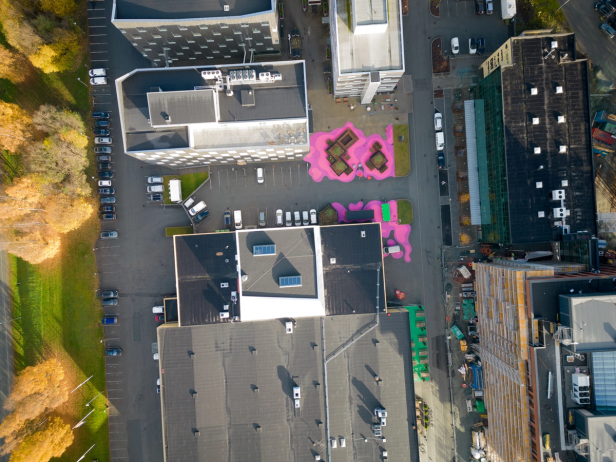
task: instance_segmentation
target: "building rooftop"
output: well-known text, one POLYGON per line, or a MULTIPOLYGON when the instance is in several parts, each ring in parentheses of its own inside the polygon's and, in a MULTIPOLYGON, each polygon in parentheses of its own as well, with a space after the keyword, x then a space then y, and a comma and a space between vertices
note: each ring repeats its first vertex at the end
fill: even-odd
POLYGON ((116 6, 116 19, 142 19, 159 20, 166 25, 174 20, 183 19, 214 18, 244 16, 268 11, 273 9, 273 2, 269 0, 177 0, 171 2, 163 0, 115 0, 116 6), (225 11, 224 5, 229 6, 228 11, 225 11))
POLYGON ((575 343, 574 348, 577 352, 609 350, 616 350, 616 294, 598 294, 594 295, 582 294, 571 294, 569 295, 560 295, 560 320, 562 324, 571 328, 572 338, 575 343))
POLYGON ((590 462, 612 462, 616 461, 616 427, 615 423, 616 417, 616 413, 612 411, 604 413, 596 411, 591 411, 584 409, 576 409, 576 427, 585 429, 584 436, 589 440, 588 449, 588 455, 584 458, 578 457, 578 461, 584 460, 590 462), (578 424, 578 419, 583 421, 578 424))
POLYGON ((234 316, 239 316, 239 305, 231 302, 231 293, 238 290, 236 259, 236 242, 234 233, 217 233, 210 234, 174 236, 177 299, 179 310, 179 326, 188 326, 223 322, 227 322, 234 316), (228 305, 230 318, 226 319, 220 319, 220 313, 225 311, 224 305, 228 305), (224 282, 228 287, 221 287, 224 282))
POLYGON ((157 330, 160 359, 164 460, 178 462, 220 460, 232 462, 313 462, 317 454, 326 461, 327 444, 325 400, 324 391, 327 386, 329 397, 330 438, 346 438, 346 448, 332 449, 332 461, 379 460, 384 449, 396 461, 419 461, 417 437, 411 427, 415 422, 413 379, 408 365, 410 358, 409 313, 392 313, 390 317, 381 315, 378 326, 374 314, 327 317, 322 331, 320 318, 299 319, 292 334, 287 334, 280 321, 270 321, 186 327, 162 326, 157 330), (376 327, 329 361, 326 381, 322 347, 330 355, 367 323, 376 327), (388 425, 382 429, 387 443, 373 438, 374 407, 388 409, 388 425), (294 405, 293 387, 300 387, 299 409, 294 405), (381 386, 374 381, 375 373, 382 379, 381 386), (369 437, 368 443, 360 442, 361 434, 369 437))
POLYGON ((335 4, 336 38, 336 51, 334 57, 338 62, 338 69, 341 74, 350 73, 361 73, 373 71, 398 70, 404 69, 404 63, 402 37, 402 29, 399 0, 353 0, 352 19, 348 17, 347 3, 339 0, 335 4), (368 33, 357 33, 362 29, 354 31, 353 25, 350 21, 359 21, 357 25, 368 29, 368 33), (387 27, 372 27, 383 24, 383 18, 387 27), (383 30, 379 33, 370 33, 376 30, 383 30))
POLYGON ((138 69, 117 80, 119 104, 127 151, 189 148, 202 149, 226 146, 251 147, 301 143, 307 143, 307 102, 303 60, 283 63, 148 69, 138 69), (231 69, 253 69, 256 76, 264 72, 280 74, 282 79, 266 82, 259 81, 232 83, 233 95, 227 96, 226 87, 219 91, 213 90, 216 81, 203 79, 200 71, 221 69, 224 82, 231 69), (267 121, 264 127, 253 123, 258 121, 267 121))
POLYGON ((520 37, 511 40, 512 66, 501 66, 509 221, 512 243, 557 241, 563 233, 562 227, 554 224, 562 220, 572 234, 581 231, 596 233, 594 213, 594 184, 590 130, 588 75, 587 60, 576 60, 574 33, 554 36, 520 37), (570 211, 570 215, 560 219, 554 216, 553 209, 561 207, 561 200, 551 200, 552 190, 565 190, 564 208, 570 211), (539 217, 539 212, 544 212, 544 217, 539 217), (560 152, 563 145, 565 152, 560 152))

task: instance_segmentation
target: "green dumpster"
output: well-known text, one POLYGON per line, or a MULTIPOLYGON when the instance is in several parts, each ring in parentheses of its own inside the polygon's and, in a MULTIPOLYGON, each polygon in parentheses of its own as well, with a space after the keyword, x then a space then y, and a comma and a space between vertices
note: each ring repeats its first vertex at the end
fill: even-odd
POLYGON ((461 340, 465 337, 464 336, 460 329, 455 325, 454 324, 451 328, 452 333, 460 340, 461 340))
POLYGON ((383 222, 389 222, 391 219, 390 211, 390 207, 388 203, 385 203, 381 205, 383 220, 383 222))

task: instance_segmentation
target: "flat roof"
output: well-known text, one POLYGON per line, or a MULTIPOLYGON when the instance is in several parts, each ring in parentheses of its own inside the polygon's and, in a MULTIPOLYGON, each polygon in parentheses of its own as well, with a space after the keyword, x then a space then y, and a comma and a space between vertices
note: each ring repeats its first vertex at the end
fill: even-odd
POLYGON ((163 0, 116 0, 116 18, 121 19, 140 19, 163 20, 208 18, 243 16, 272 10, 272 4, 271 0, 180 0, 169 1, 163 0), (229 5, 229 11, 224 11, 224 5, 229 5))
MULTIPOLYGON (((576 428, 582 426, 577 423, 577 419, 583 419, 586 432, 585 436, 589 441, 588 448, 589 452, 588 456, 585 460, 589 462, 612 462, 616 461, 616 451, 615 428, 616 412, 608 412, 592 411, 584 409, 577 409, 576 422, 576 428)), ((577 460, 582 460, 579 456, 577 460)))
POLYGON ((223 66, 209 66, 151 69, 138 69, 117 80, 119 105, 122 116, 122 129, 125 135, 127 151, 186 148, 192 139, 194 149, 214 148, 230 144, 235 147, 248 146, 267 146, 307 142, 307 100, 303 61, 223 66), (225 77, 230 69, 255 69, 257 77, 261 72, 280 73, 283 79, 268 83, 232 84, 233 95, 227 97, 225 89, 213 97, 211 87, 215 82, 203 80, 201 70, 220 69, 225 77), (252 91, 255 105, 242 105, 242 91, 252 91), (165 119, 163 112, 172 117, 169 123, 165 119), (165 127, 169 124, 187 126, 165 127), (269 122, 262 125, 256 122, 269 122))
POLYGON ((594 295, 582 294, 560 295, 561 301, 568 305, 568 310, 561 309, 560 318, 562 323, 571 328, 573 342, 577 342, 574 349, 579 352, 589 351, 616 350, 616 294, 598 294, 594 295))
POLYGON ((511 42, 513 65, 501 67, 509 222, 512 243, 557 241, 564 231, 556 225, 553 210, 562 203, 551 199, 551 191, 565 189, 564 207, 571 212, 565 220, 572 234, 581 231, 596 233, 594 187, 590 125, 588 82, 588 66, 586 60, 575 60, 575 34, 553 36, 525 37, 514 38, 511 42), (559 123, 558 116, 565 116, 565 123, 559 123), (566 146, 566 153, 559 153, 561 145, 566 146), (533 87, 537 89, 537 95, 530 95, 533 87), (562 87, 562 93, 556 93, 556 86, 562 87), (557 42, 558 48, 552 49, 552 42, 557 42), (545 212, 545 217, 537 216, 540 211, 545 212), (539 124, 532 124, 535 118, 539 118, 539 124), (535 147, 540 148, 540 153, 535 154, 535 147), (543 186, 537 189, 538 181, 543 186), (563 187, 563 180, 569 183, 563 187))
POLYGON ((233 304, 231 300, 231 291, 238 291, 236 260, 236 248, 235 233, 216 233, 212 234, 186 235, 174 236, 176 275, 176 285, 180 326, 187 326, 225 322, 229 322, 233 316, 240 316, 239 304, 233 304), (220 313, 225 311, 223 305, 229 305, 230 319, 220 319, 220 313), (224 282, 228 287, 221 287, 224 282))
POLYGON ((377 301, 381 310, 385 309, 385 288, 382 263, 382 244, 380 223, 361 223, 321 227, 321 232, 323 276, 325 291, 325 306, 328 315, 360 313, 375 313, 377 301))
POLYGON ((284 325, 278 321, 270 321, 182 327, 163 325, 157 330, 160 360, 164 460, 176 462, 226 461, 233 462, 313 462, 317 454, 326 459, 326 416, 324 391, 327 386, 329 397, 330 438, 346 439, 346 448, 332 449, 332 461, 377 460, 385 449, 390 457, 402 461, 419 462, 417 437, 411 426, 415 423, 413 378, 410 366, 410 338, 408 313, 392 313, 391 316, 380 316, 378 325, 330 361, 327 366, 327 384, 323 370, 323 346, 329 354, 343 344, 363 326, 376 322, 375 314, 327 317, 323 332, 320 318, 299 319, 292 334, 286 334, 284 325), (373 436, 374 408, 378 406, 388 409, 388 425, 382 430, 388 442, 377 441, 373 436), (294 406, 293 389, 300 386, 300 408, 294 406), (374 381, 374 372, 383 380, 381 386, 374 381), (369 437, 368 444, 361 441, 360 434, 369 437))
POLYGON ((388 0, 353 0, 353 12, 356 16, 355 21, 357 25, 364 25, 384 23, 388 22, 388 0))
MULTIPOLYGON (((398 70, 404 69, 404 63, 402 39, 402 26, 400 18, 400 0, 384 0, 382 5, 378 2, 373 2, 377 13, 386 7, 388 25, 384 33, 354 35, 348 16, 347 3, 337 0, 334 15, 336 23, 336 42, 334 46, 334 59, 338 60, 340 73, 361 73, 373 71, 398 70)), ((365 0, 360 0, 359 4, 363 7, 359 9, 361 18, 365 19, 371 14, 364 11, 367 6, 365 0)))

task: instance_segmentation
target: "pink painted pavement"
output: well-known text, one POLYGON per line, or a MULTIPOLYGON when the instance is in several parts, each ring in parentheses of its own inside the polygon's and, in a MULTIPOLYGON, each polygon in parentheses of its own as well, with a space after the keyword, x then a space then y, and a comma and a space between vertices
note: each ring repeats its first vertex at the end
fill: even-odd
MULTIPOLYGON (((348 211, 370 210, 374 210, 374 222, 381 222, 382 234, 387 241, 387 245, 399 245, 403 247, 404 251, 394 253, 385 255, 385 257, 390 256, 396 259, 403 258, 407 262, 411 261, 410 255, 412 250, 409 240, 411 229, 411 225, 406 225, 398 224, 397 209, 397 200, 389 200, 391 221, 387 222, 383 222, 381 206, 383 202, 374 200, 369 202, 364 206, 362 201, 355 204, 349 204, 348 211)), ((346 209, 342 204, 336 202, 331 204, 338 213, 338 219, 339 223, 344 221, 346 209)))
POLYGON ((350 121, 342 127, 329 132, 317 132, 310 137, 310 153, 303 159, 311 165, 309 173, 314 181, 319 182, 326 177, 332 180, 337 180, 345 182, 350 182, 355 178, 358 172, 363 172, 364 178, 369 176, 373 179, 380 180, 395 176, 395 160, 393 142, 393 125, 386 126, 386 142, 380 135, 376 134, 366 137, 361 130, 356 128, 350 121), (326 150, 329 146, 326 141, 330 140, 334 141, 349 128, 360 138, 347 150, 351 160, 347 161, 350 167, 356 166, 351 174, 343 174, 339 176, 333 171, 327 158, 326 150), (388 160, 387 164, 388 168, 384 173, 366 168, 365 163, 371 156, 370 150, 376 141, 383 145, 381 150, 388 160), (358 164, 362 164, 363 168, 359 168, 358 164))

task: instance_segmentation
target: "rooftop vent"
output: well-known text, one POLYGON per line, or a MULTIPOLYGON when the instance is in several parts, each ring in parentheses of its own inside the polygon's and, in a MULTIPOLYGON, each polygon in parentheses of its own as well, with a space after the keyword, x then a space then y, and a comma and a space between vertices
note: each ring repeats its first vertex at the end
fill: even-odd
POLYGON ((538 93, 538 89, 536 87, 532 87, 530 91, 531 95, 537 95, 538 93))
POLYGON ((566 153, 567 151, 567 146, 565 145, 560 145, 559 149, 559 153, 566 153))
POLYGON ((361 237, 364 238, 366 237, 366 234, 364 230, 361 230, 361 237))
POLYGON ((543 165, 539 165, 538 168, 538 170, 543 170, 544 168, 544 166, 543 165))
POLYGON ((533 125, 538 125, 539 123, 539 118, 533 118, 532 121, 533 125))
POLYGON ((551 41, 551 48, 553 49, 557 49, 558 47, 558 42, 556 41, 551 41))
POLYGON ((330 264, 336 264, 336 258, 330 258, 330 264))
POLYGON ((561 186, 565 187, 568 186, 568 180, 562 180, 561 182, 561 186))
POLYGON ((534 154, 540 154, 541 152, 541 148, 539 147, 534 147, 534 154))
POLYGON ((560 115, 559 117, 558 115, 558 123, 565 123, 565 116, 560 115))
POLYGON ((556 86, 555 91, 558 95, 559 94, 563 93, 563 87, 561 86, 556 86))
POLYGON ((223 8, 225 12, 229 12, 230 10, 230 6, 226 4, 223 7, 223 8))
POLYGON ((552 194, 552 200, 564 200, 565 198, 565 190, 560 189, 558 190, 553 190, 551 194, 552 194))
POLYGON ((241 278, 243 282, 245 282, 249 279, 248 278, 247 274, 243 274, 241 278))
POLYGON ((543 188, 543 183, 541 182, 536 182, 536 188, 539 189, 543 188))
POLYGON ((560 207, 559 208, 555 208, 553 209, 553 213, 555 218, 562 218, 570 215, 570 210, 565 209, 567 208, 560 207))
POLYGON ((194 429, 192 430, 193 436, 195 436, 196 437, 200 435, 200 431, 198 429, 194 429))
POLYGON ((544 218, 545 216, 545 212, 543 211, 538 211, 538 217, 540 218, 544 218))
POLYGON ((255 95, 253 90, 241 90, 240 97, 241 95, 241 103, 243 107, 250 107, 255 106, 255 95))

